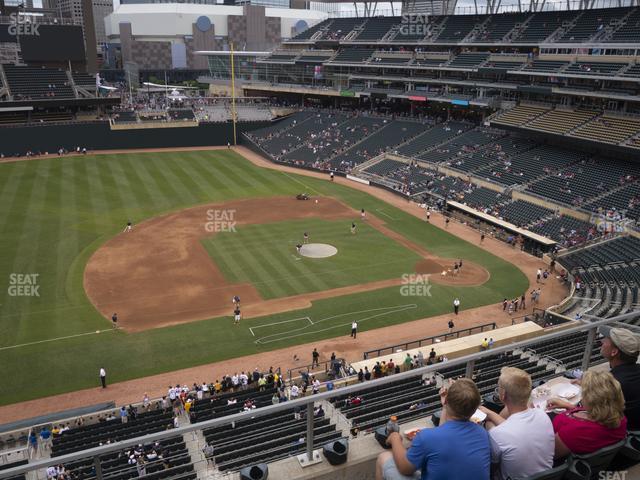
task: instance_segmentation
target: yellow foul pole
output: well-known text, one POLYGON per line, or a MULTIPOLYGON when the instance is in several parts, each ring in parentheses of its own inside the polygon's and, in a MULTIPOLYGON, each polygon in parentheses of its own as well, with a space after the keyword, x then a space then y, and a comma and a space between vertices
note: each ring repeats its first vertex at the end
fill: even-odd
POLYGON ((232 100, 232 111, 233 133, 233 142, 234 146, 237 145, 236 123, 236 119, 237 115, 236 116, 235 97, 235 80, 234 59, 234 55, 233 44, 234 43, 230 42, 230 52, 231 74, 232 100))

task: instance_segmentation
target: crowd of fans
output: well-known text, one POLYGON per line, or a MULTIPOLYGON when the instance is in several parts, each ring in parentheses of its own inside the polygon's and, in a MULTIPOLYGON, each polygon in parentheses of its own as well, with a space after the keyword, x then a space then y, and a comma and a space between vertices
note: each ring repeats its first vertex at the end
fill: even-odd
MULTIPOLYGON (((640 429, 640 366, 637 362, 640 349, 640 338, 629 329, 601 327, 602 340, 601 353, 609 363, 610 371, 599 368, 578 372, 571 382, 580 386, 580 400, 577 404, 566 398, 548 398, 546 406, 534 405, 535 395, 530 374, 516 367, 504 367, 498 380, 493 402, 484 405, 473 376, 443 381, 440 395, 442 410, 438 427, 419 430, 408 449, 399 433, 390 430, 386 440, 391 449, 379 455, 376 467, 376 478, 398 480, 409 478, 469 478, 501 480, 520 479, 544 471, 574 455, 590 454, 625 439, 628 432, 640 429), (478 421, 478 410, 487 417, 478 421)), ((98 422, 135 420, 140 413, 156 408, 173 411, 176 419, 183 414, 188 415, 194 402, 209 399, 216 402, 224 393, 228 405, 238 405, 238 411, 248 411, 257 407, 247 395, 239 403, 232 394, 273 388, 272 405, 320 391, 320 380, 304 371, 301 380, 287 387, 278 370, 271 368, 265 374, 256 369, 224 376, 221 380, 168 387, 167 394, 153 404, 146 393, 139 405, 122 406, 119 411, 99 416, 98 422)), ((407 354, 401 365, 391 360, 377 362, 370 372, 366 367, 357 373, 358 381, 363 382, 431 364, 446 362, 448 358, 437 354, 434 346, 426 353, 407 354)), ((147 464, 162 462, 170 466, 169 457, 165 462, 163 446, 157 443, 146 445, 140 444, 119 453, 143 477, 146 473, 147 464)), ((85 420, 81 417, 73 421, 31 432, 28 442, 50 447, 53 440, 71 429, 83 427, 85 420)), ((47 480, 72 480, 76 477, 61 464, 47 468, 47 480)), ((363 405, 362 396, 350 395, 344 401, 345 406, 363 405)), ((425 403, 418 400, 407 406, 409 410, 425 408, 425 403)), ((313 416, 320 418, 325 416, 323 405, 316 405, 313 416)), ((207 458, 212 458, 215 445, 205 445, 203 450, 207 458)), ((423 384, 436 387, 436 375, 422 379, 423 384)), ((303 420, 305 411, 296 408, 293 416, 303 420)), ((110 438, 100 444, 113 443, 110 438)), ((325 386, 332 390, 332 381, 325 386)))
POLYGON ((532 381, 529 373, 514 367, 504 367, 497 383, 498 408, 492 409, 482 405, 482 398, 472 379, 458 379, 440 390, 442 410, 438 427, 419 431, 407 449, 398 431, 387 431, 386 442, 392 449, 379 455, 376 466, 376 478, 389 480, 449 478, 468 478, 492 480, 522 479, 545 471, 563 462, 572 455, 590 454, 625 439, 628 431, 637 430, 640 425, 640 366, 637 362, 640 349, 640 338, 625 328, 603 328, 602 354, 609 363, 610 371, 591 369, 572 382, 581 385, 581 399, 577 404, 562 398, 552 397, 546 401, 546 409, 532 404, 532 381), (478 409, 485 415, 484 426, 477 421, 478 409))

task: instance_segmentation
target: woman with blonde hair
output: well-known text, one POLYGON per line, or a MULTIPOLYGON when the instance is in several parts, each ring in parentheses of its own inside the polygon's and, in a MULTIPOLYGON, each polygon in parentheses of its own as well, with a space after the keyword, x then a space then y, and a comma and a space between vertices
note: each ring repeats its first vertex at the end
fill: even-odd
POLYGON ((615 443, 625 438, 627 421, 624 415, 624 399, 620 384, 609 372, 589 370, 584 375, 581 382, 582 390, 582 396, 581 407, 576 407, 570 403, 561 399, 549 399, 548 408, 568 408, 566 412, 558 415, 552 420, 555 433, 555 459, 563 458, 572 453, 577 454, 588 454, 615 443))

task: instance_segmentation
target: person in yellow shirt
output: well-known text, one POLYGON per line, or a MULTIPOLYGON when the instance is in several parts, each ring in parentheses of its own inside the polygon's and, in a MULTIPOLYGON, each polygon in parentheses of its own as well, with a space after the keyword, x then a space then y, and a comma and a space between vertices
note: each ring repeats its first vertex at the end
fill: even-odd
POLYGON ((188 398, 185 403, 185 405, 184 407, 187 415, 189 415, 190 409, 192 405, 193 400, 190 398, 188 398))
POLYGON ((216 394, 218 394, 221 392, 222 388, 222 386, 218 379, 215 383, 214 385, 214 389, 216 394))

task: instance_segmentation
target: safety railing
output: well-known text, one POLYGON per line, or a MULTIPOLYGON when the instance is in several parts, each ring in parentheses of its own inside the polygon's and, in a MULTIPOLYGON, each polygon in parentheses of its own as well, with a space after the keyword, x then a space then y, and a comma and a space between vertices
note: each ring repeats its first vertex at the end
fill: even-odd
POLYGON ((365 360, 371 357, 377 357, 398 352, 419 348, 426 345, 431 345, 442 342, 498 328, 495 322, 492 322, 476 326, 458 330, 453 330, 445 333, 424 338, 404 343, 379 348, 364 352, 364 358, 365 360))

